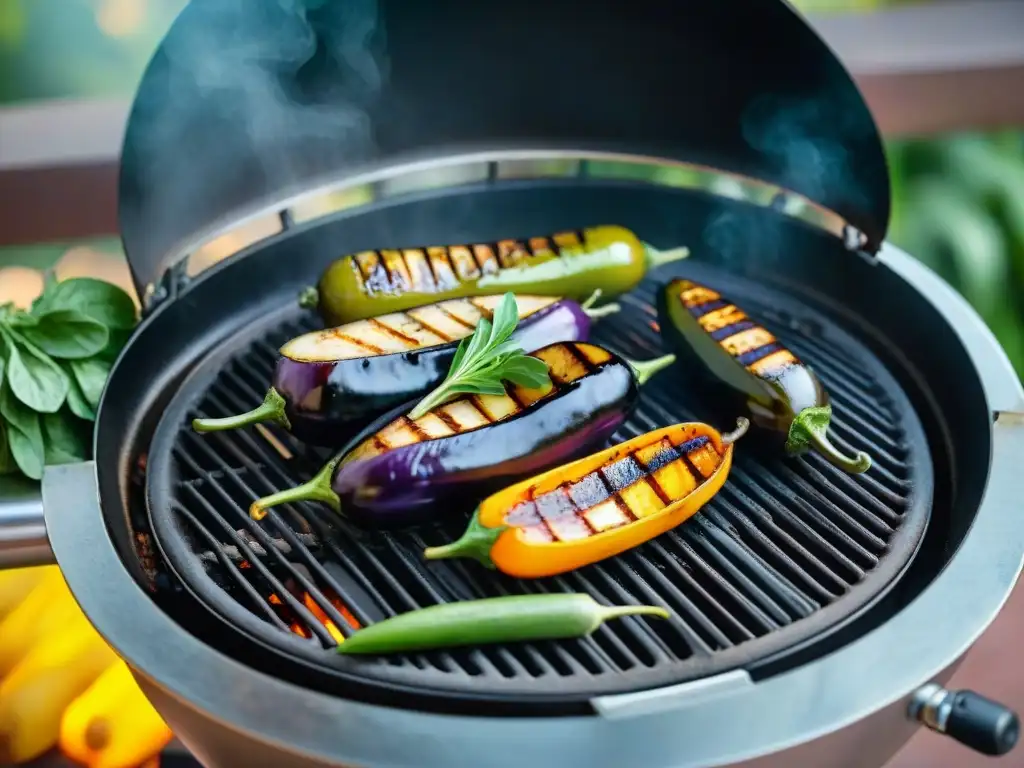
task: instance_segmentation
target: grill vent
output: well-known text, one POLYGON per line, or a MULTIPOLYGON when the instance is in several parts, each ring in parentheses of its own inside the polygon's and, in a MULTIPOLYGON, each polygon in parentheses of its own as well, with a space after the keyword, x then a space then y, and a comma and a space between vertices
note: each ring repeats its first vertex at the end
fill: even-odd
MULTIPOLYGON (((866 474, 853 478, 814 456, 788 461, 740 444, 731 476, 718 496, 688 523, 622 556, 552 579, 519 582, 465 561, 423 562, 422 548, 458 537, 471 509, 439 523, 387 532, 359 529, 314 503, 279 507, 259 524, 248 519, 247 507, 253 499, 308 479, 330 454, 308 449, 278 429, 195 435, 186 425, 195 416, 217 417, 250 409, 264 397, 280 343, 317 325, 314 317, 297 313, 288 322, 260 330, 260 338, 229 357, 207 390, 169 408, 164 420, 173 419, 171 523, 202 563, 205 576, 191 579, 193 590, 223 608, 246 611, 261 620, 260 635, 287 654, 297 654, 330 670, 412 687, 466 693, 487 689, 497 695, 583 695, 641 688, 700 677, 771 655, 845 619, 877 597, 910 561, 924 531, 930 504, 930 462, 919 423, 897 384, 867 350, 815 313, 735 278, 703 277, 687 265, 687 274, 727 292, 817 371, 834 399, 833 441, 846 452, 869 451, 876 462, 866 474), (672 612, 669 621, 630 618, 610 622, 585 639, 352 661, 328 651, 358 626, 431 604, 495 595, 583 591, 608 604, 642 602, 662 605, 672 612)), ((597 324, 593 341, 638 360, 662 354, 652 302, 655 284, 648 281, 623 300, 624 312, 597 324)), ((616 442, 679 421, 708 418, 697 397, 679 389, 684 376, 673 368, 647 384, 634 417, 616 434, 616 442)), ((175 545, 163 547, 173 563, 175 545)))

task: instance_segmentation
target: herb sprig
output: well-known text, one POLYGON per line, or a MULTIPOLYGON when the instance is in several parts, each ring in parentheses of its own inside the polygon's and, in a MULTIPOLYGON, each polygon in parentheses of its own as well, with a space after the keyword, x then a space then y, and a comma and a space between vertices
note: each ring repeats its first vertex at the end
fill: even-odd
POLYGON ((0 305, 0 475, 18 472, 32 479, 41 480, 44 466, 87 460, 91 425, 108 372, 136 323, 136 308, 130 296, 115 285, 92 278, 78 278, 57 282, 49 274, 42 294, 27 312, 10 303, 0 305))
POLYGON ((509 381, 522 387, 537 388, 550 384, 547 365, 540 359, 526 355, 518 344, 510 339, 518 323, 518 310, 514 294, 510 292, 505 294, 493 314, 493 323, 482 317, 473 334, 461 340, 445 380, 427 395, 413 408, 408 417, 414 420, 424 415, 432 409, 449 401, 460 394, 502 395, 505 391, 502 381, 509 381))

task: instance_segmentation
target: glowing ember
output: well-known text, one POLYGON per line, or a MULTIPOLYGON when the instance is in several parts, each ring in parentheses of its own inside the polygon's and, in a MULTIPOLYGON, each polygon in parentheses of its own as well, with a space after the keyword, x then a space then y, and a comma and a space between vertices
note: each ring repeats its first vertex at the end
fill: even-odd
POLYGON ((344 636, 335 624, 326 614, 307 591, 303 597, 303 603, 326 629, 333 639, 339 644, 344 642, 344 636))

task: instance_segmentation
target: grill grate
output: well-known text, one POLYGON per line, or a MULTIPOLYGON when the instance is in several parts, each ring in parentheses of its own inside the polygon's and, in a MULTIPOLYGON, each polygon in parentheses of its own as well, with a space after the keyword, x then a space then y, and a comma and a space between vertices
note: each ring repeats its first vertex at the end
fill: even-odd
MULTIPOLYGON (((245 513, 251 500, 307 479, 330 455, 304 446, 276 428, 196 435, 186 426, 193 416, 220 416, 249 409, 263 398, 281 342, 316 326, 313 316, 298 313, 254 331, 259 337, 204 364, 167 410, 150 456, 150 505, 161 548, 192 591, 228 620, 283 652, 334 674, 424 691, 513 699, 582 697, 691 679, 763 659, 838 624, 877 598, 909 564, 924 532, 931 498, 930 460, 920 424, 895 381, 866 349, 815 312, 749 283, 687 264, 686 274, 728 293, 817 370, 834 400, 833 441, 846 451, 868 450, 876 462, 864 476, 847 476, 816 456, 786 461, 746 444, 738 448, 731 476, 717 497, 685 525, 619 557, 552 579, 519 582, 457 559, 426 564, 419 555, 425 546, 449 540, 461 533, 471 507, 443 522, 386 532, 359 529, 313 503, 279 507, 258 524, 245 513), (358 626, 434 603, 506 594, 585 591, 604 603, 648 602, 671 610, 668 622, 630 618, 606 624, 586 639, 354 660, 327 652, 358 626)), ((652 302, 656 284, 649 280, 623 299, 623 313, 597 324, 593 341, 639 360, 661 354, 652 302)), ((614 439, 623 440, 677 421, 709 418, 697 395, 672 389, 678 378, 666 371, 644 387, 640 407, 614 439)))

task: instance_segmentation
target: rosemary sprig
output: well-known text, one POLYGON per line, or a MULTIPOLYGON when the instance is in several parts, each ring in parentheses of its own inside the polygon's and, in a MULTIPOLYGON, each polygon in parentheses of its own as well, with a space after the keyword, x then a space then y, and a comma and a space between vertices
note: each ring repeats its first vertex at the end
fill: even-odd
POLYGON ((540 359, 526 355, 516 342, 510 339, 518 323, 518 311, 514 294, 510 292, 505 294, 493 315, 493 322, 481 318, 473 334, 461 341, 446 378, 440 385, 429 393, 410 411, 408 418, 415 420, 460 394, 479 394, 502 395, 505 391, 502 381, 508 381, 527 388, 538 388, 550 383, 547 365, 540 359))

